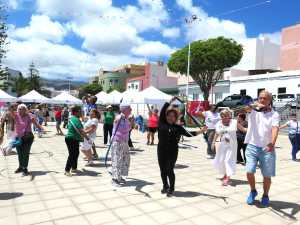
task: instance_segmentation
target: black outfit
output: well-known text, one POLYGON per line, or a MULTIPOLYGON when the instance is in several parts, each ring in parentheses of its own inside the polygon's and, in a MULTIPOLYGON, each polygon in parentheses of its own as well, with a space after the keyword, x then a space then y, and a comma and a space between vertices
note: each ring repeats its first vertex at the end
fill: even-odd
POLYGON ((68 110, 64 110, 63 113, 62 117, 63 121, 63 128, 66 128, 67 127, 69 114, 68 110))
POLYGON ((71 170, 75 170, 77 169, 77 165, 79 154, 79 141, 72 138, 70 138, 66 137, 65 140, 68 150, 69 154, 66 165, 65 170, 66 172, 70 172, 71 168, 73 169, 71 170))
POLYGON ((103 125, 104 137, 104 144, 107 144, 108 140, 108 133, 110 137, 112 137, 113 125, 114 124, 105 124, 103 125))
POLYGON ((130 130, 129 135, 128 145, 131 149, 132 148, 134 147, 132 142, 131 135, 132 130, 130 130))
POLYGON ((161 177, 163 185, 163 190, 169 190, 169 192, 173 192, 175 187, 175 177, 174 168, 177 160, 178 152, 178 143, 180 139, 181 135, 189 137, 195 136, 197 132, 189 132, 185 130, 182 126, 175 124, 168 124, 166 120, 166 111, 170 104, 166 102, 161 111, 159 119, 158 136, 158 141, 159 139, 157 150, 158 157, 158 161, 161 173, 161 177))
MULTIPOLYGON (((246 133, 243 132, 239 130, 238 129, 236 133, 237 135, 237 162, 240 163, 246 163, 246 158, 245 153, 247 146, 248 145, 244 143, 245 139, 246 133), (242 157, 241 150, 243 151, 243 155, 242 157)), ((249 127, 247 121, 244 121, 240 124, 245 128, 249 127)))

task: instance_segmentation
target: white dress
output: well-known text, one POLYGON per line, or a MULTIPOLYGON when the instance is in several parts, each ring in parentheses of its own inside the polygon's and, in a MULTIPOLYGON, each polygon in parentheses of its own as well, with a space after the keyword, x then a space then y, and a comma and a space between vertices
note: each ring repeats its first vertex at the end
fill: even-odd
POLYGON ((85 137, 84 140, 81 144, 80 147, 81 145, 81 150, 86 151, 90 150, 91 149, 94 142, 96 138, 96 133, 98 125, 98 120, 95 118, 91 119, 89 119, 84 125, 84 129, 85 129, 94 125, 96 126, 96 130, 92 133, 89 134, 88 137, 89 135, 89 139, 88 141, 85 137))
POLYGON ((230 126, 224 126, 220 120, 216 125, 216 132, 219 136, 217 140, 216 141, 216 155, 213 164, 216 170, 222 175, 224 175, 231 176, 235 174, 236 167, 237 153, 237 139, 236 135, 237 127, 237 120, 232 119, 229 125, 230 126))

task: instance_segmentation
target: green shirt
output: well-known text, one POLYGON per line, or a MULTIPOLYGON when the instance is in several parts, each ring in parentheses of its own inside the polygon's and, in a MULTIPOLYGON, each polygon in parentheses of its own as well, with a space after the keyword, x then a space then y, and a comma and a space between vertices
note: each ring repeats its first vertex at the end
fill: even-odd
POLYGON ((114 112, 104 112, 104 124, 113 124, 115 117, 115 116, 114 112))
POLYGON ((83 140, 80 134, 75 130, 74 126, 78 129, 83 129, 83 126, 81 122, 78 117, 72 116, 70 119, 70 120, 68 124, 68 131, 66 135, 67 138, 71 138, 79 141, 83 141, 83 140), (72 123, 70 122, 71 120, 72 122, 72 123))

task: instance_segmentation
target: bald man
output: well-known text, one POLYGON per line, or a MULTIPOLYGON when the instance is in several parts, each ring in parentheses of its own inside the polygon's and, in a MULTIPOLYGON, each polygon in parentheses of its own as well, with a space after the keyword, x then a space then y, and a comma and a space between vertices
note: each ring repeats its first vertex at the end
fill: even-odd
POLYGON ((247 133, 245 139, 245 143, 247 143, 246 156, 246 163, 247 177, 251 190, 246 202, 250 205, 254 204, 255 199, 258 194, 255 185, 255 175, 256 169, 258 162, 263 176, 263 186, 264 192, 261 200, 261 204, 266 207, 269 205, 269 192, 271 184, 271 177, 275 177, 275 160, 276 162, 275 146, 278 134, 279 128, 279 114, 272 109, 272 94, 266 91, 261 91, 257 102, 247 108, 247 111, 250 112, 249 119, 248 124, 249 122, 247 133))

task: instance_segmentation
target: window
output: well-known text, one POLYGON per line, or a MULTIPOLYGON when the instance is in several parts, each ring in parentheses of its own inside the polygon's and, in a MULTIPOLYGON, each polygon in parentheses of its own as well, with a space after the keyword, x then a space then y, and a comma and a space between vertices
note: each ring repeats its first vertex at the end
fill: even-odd
POLYGON ((240 89, 240 95, 246 95, 247 92, 246 89, 242 89, 241 91, 240 89))
POLYGON ((281 87, 279 88, 278 89, 278 95, 281 94, 285 94, 286 92, 286 87, 281 87))
POLYGON ((118 84, 118 80, 116 78, 115 83, 116 84, 118 84))
POLYGON ((259 96, 260 92, 265 90, 265 88, 261 88, 257 90, 257 96, 259 96))
POLYGON ((295 95, 293 94, 280 94, 282 95, 278 95, 277 98, 280 99, 295 99, 295 95))
POLYGON ((195 93, 193 93, 193 100, 198 100, 199 98, 199 94, 195 93))
POLYGON ((229 96, 225 98, 224 101, 231 101, 232 100, 231 96, 229 96))

